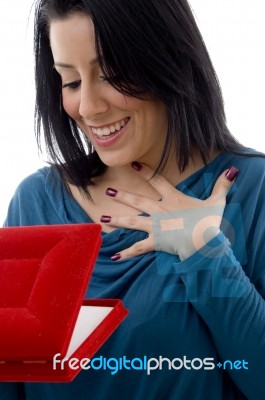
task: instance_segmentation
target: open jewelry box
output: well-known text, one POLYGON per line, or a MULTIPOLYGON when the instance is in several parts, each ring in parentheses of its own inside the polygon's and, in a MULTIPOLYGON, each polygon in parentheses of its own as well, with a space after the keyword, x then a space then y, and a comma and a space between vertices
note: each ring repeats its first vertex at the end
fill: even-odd
POLYGON ((77 224, 75 225, 58 225, 0 228, 0 381, 65 382, 71 381, 84 366, 83 359, 90 359, 119 325, 128 313, 119 299, 100 299, 86 300, 84 297, 101 243, 101 226, 96 224, 77 224), (60 365, 58 360, 69 360, 60 365), (54 356, 58 363, 54 364, 54 356))

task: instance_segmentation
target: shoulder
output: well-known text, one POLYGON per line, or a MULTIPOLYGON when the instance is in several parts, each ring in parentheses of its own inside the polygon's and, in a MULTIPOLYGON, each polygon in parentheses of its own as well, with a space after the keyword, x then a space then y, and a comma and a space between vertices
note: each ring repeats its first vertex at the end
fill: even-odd
POLYGON ((239 173, 236 179, 236 183, 239 189, 243 191, 247 191, 252 190, 255 185, 257 189, 261 189, 262 186, 265 191, 265 154, 250 148, 246 148, 239 154, 229 152, 221 153, 212 164, 211 171, 218 177, 225 170, 233 166, 239 169, 239 173))
POLYGON ((228 168, 233 165, 239 169, 242 169, 249 174, 253 173, 257 170, 261 171, 261 172, 265 170, 265 154, 254 149, 250 148, 245 148, 240 152, 236 153, 228 152, 223 152, 219 154, 213 162, 209 164, 213 170, 218 169, 218 167, 224 168, 228 168))
POLYGON ((17 189, 19 191, 28 190, 33 187, 41 192, 45 192, 49 193, 49 192, 54 190, 54 188, 60 186, 64 185, 61 175, 58 169, 54 166, 47 166, 42 168, 31 174, 22 180, 17 189))
POLYGON ((233 155, 233 158, 237 164, 239 168, 243 168, 246 173, 250 175, 254 175, 258 173, 261 173, 262 177, 265 173, 265 154, 261 152, 259 152, 253 149, 249 149, 247 148, 242 154, 238 155, 239 154, 233 155))
POLYGON ((47 178, 51 173, 51 167, 44 167, 24 178, 18 186, 16 190, 15 194, 20 194, 26 191, 29 195, 31 193, 31 189, 34 187, 36 189, 45 189, 47 178))
POLYGON ((53 167, 43 167, 25 178, 21 182, 18 186, 15 192, 14 196, 12 200, 17 198, 21 200, 25 198, 27 199, 27 202, 35 202, 33 201, 44 202, 51 201, 51 199, 56 197, 56 192, 59 192, 63 184, 61 177, 57 169, 53 167))
POLYGON ((247 194, 251 194, 252 200, 254 195, 258 196, 259 193, 265 193, 265 154, 251 149, 246 149, 246 151, 240 155, 233 155, 232 160, 231 159, 232 164, 239 169, 239 173, 236 181, 238 186, 241 190, 247 194))
POLYGON ((50 223, 49 216, 57 213, 58 205, 60 198, 60 193, 63 189, 63 184, 59 172, 53 167, 45 167, 40 169, 27 177, 20 183, 15 192, 9 206, 7 218, 5 222, 5 226, 22 225, 33 225, 46 223, 50 223))

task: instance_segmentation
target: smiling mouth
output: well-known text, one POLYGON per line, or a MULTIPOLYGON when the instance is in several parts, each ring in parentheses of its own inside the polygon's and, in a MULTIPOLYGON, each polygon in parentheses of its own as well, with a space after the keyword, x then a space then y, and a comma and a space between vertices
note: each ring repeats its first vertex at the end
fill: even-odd
POLYGON ((91 127, 92 132, 96 135, 100 137, 105 137, 110 136, 118 132, 128 123, 130 118, 128 117, 114 124, 111 124, 111 125, 99 128, 91 127))

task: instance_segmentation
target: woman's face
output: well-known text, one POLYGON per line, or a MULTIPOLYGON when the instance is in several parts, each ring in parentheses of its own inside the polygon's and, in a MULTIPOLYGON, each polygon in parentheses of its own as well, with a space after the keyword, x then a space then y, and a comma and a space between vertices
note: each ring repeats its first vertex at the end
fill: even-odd
POLYGON ((55 67, 62 79, 62 92, 63 106, 68 115, 72 117, 91 142, 103 162, 109 166, 122 166, 137 161, 155 167, 160 159, 162 150, 164 146, 167 130, 167 113, 164 104, 159 101, 146 101, 123 95, 114 88, 105 80, 99 65, 95 49, 95 40, 93 24, 89 17, 80 13, 64 19, 52 20, 50 27, 50 41, 55 67))

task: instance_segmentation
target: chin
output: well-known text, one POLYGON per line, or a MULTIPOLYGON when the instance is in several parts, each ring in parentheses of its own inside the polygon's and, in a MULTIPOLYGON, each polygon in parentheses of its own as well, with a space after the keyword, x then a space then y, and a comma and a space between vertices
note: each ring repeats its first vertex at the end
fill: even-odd
POLYGON ((131 163, 136 160, 129 158, 109 157, 105 157, 98 154, 102 162, 108 167, 120 167, 131 164, 131 163))

